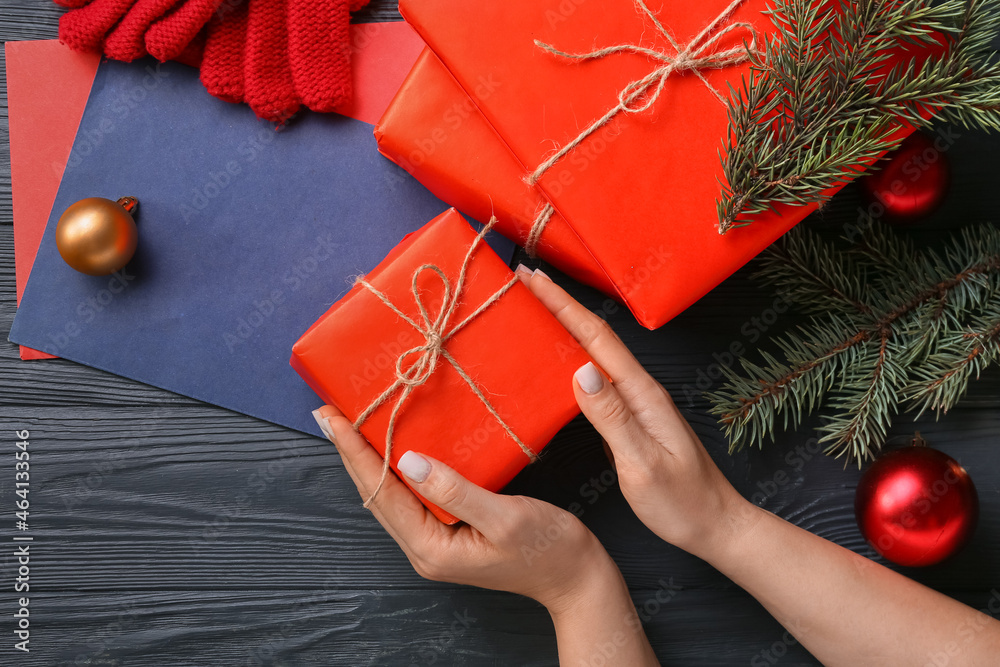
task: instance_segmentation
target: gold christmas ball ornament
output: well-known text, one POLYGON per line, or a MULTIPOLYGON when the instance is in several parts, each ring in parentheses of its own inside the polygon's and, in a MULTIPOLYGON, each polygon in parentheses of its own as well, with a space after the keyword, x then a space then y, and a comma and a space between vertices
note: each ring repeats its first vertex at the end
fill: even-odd
POLYGON ((132 258, 136 249, 138 238, 137 228, 132 215, 139 203, 135 197, 124 197, 114 201, 100 197, 90 197, 76 202, 66 209, 58 221, 56 232, 56 244, 60 254, 70 267, 85 274, 97 276, 110 274, 123 268, 132 258))

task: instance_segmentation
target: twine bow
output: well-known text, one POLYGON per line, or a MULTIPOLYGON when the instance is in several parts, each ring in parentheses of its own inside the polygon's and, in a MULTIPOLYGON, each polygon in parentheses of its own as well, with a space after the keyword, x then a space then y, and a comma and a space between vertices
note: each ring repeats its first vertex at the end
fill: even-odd
POLYGON ((382 292, 360 276, 354 283, 365 287, 403 320, 424 336, 424 343, 401 353, 395 364, 396 380, 365 409, 353 423, 356 431, 374 411, 399 391, 391 412, 387 429, 381 477, 375 490, 364 503, 364 507, 369 507, 381 489, 389 473, 394 429, 400 410, 412 392, 427 381, 435 371, 442 358, 454 368, 507 434, 533 463, 537 458, 536 454, 524 444, 506 423, 475 382, 446 349, 445 343, 489 307, 500 299, 518 280, 515 276, 487 299, 461 322, 449 328, 450 322, 458 308, 469 265, 476 249, 485 235, 496 224, 497 220, 494 216, 472 242, 461 266, 458 278, 454 286, 437 265, 425 264, 416 269, 411 278, 411 290, 420 314, 419 322, 405 314, 382 292), (433 319, 424 302, 417 281, 424 271, 432 271, 441 281, 444 293, 440 310, 433 319))
MULTIPOLYGON (((533 40, 536 46, 560 57, 579 60, 602 58, 619 53, 632 53, 645 55, 662 64, 645 76, 629 83, 618 93, 618 103, 568 143, 540 164, 527 178, 527 183, 534 186, 543 174, 586 139, 620 113, 641 113, 652 107, 658 100, 670 76, 676 72, 693 72, 724 105, 727 101, 706 79, 701 70, 723 68, 749 61, 752 54, 757 54, 755 28, 748 22, 733 23, 715 31, 746 0, 734 0, 682 49, 671 34, 642 0, 634 0, 638 10, 647 17, 675 50, 675 54, 634 44, 623 44, 611 46, 584 53, 567 53, 539 40, 533 40), (713 50, 724 36, 741 29, 749 33, 749 43, 721 51, 713 50)), ((537 215, 524 247, 533 256, 542 231, 553 213, 551 205, 545 205, 537 215)))

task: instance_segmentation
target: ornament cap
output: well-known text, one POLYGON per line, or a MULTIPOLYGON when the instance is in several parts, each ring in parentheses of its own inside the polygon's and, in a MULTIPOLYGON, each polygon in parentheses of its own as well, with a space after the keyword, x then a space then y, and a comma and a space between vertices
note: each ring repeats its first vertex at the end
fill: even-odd
POLYGON ((135 215, 139 202, 137 198, 129 196, 125 196, 118 199, 116 203, 120 205, 130 214, 135 215))

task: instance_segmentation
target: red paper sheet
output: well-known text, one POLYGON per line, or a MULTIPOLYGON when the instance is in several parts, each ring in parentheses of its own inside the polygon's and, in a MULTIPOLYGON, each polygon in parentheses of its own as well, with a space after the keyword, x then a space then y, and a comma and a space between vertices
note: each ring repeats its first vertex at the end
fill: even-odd
MULTIPOLYGON (((75 53, 55 40, 11 42, 5 44, 10 130, 9 134, 15 242, 16 295, 19 303, 71 150, 99 62, 99 55, 75 53)), ((20 346, 21 359, 55 358, 48 354, 20 346)))
MULTIPOLYGON (((10 126, 10 144, 15 242, 16 293, 19 302, 31 270, 90 92, 99 62, 97 55, 76 53, 54 40, 9 42, 5 44, 10 126)), ((355 99, 342 110, 343 114, 374 125, 382 115, 423 47, 422 41, 406 23, 395 22, 351 25, 355 99)), ((54 358, 48 354, 21 346, 21 359, 54 358)))

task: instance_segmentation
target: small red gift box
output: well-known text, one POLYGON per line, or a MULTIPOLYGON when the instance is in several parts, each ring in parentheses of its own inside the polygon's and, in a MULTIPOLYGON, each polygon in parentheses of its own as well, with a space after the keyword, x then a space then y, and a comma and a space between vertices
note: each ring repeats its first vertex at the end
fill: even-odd
MULTIPOLYGON (((291 365, 326 403, 337 406, 384 457, 391 425, 390 465, 394 471, 402 453, 413 449, 444 462, 481 487, 497 492, 537 455, 559 429, 579 412, 572 390, 572 373, 590 359, 581 347, 453 208, 406 237, 386 258, 336 303, 293 345, 291 365)), ((457 519, 424 500, 433 513, 448 524, 457 519)))
MULTIPOLYGON (((382 148, 445 200, 461 205, 471 200, 468 212, 479 217, 492 191, 517 228, 507 234, 524 242, 536 213, 547 203, 553 207, 553 237, 545 226, 538 254, 583 280, 617 296, 646 328, 656 328, 680 313, 815 209, 817 205, 780 207, 757 216, 751 225, 719 235, 716 204, 723 175, 719 154, 729 130, 727 108, 715 93, 738 86, 750 70, 747 63, 669 75, 655 104, 638 113, 618 113, 542 174, 530 191, 524 181, 559 148, 572 143, 619 102, 620 91, 649 75, 661 64, 639 53, 617 53, 609 57, 569 60, 540 48, 536 40, 573 55, 615 45, 637 45, 663 55, 677 52, 630 0, 593 3, 561 0, 400 0, 400 10, 440 61, 421 60, 402 92, 411 102, 408 108, 395 105, 383 120, 382 148), (411 157, 417 141, 430 137, 435 121, 448 138, 418 164, 411 157), (477 154, 495 157, 491 165, 475 164, 477 154), (455 129, 446 127, 455 114, 467 119, 455 129), (581 243, 594 258, 590 265, 580 250, 581 243), (439 115, 424 117, 423 106, 439 115), (464 141, 462 149, 451 146, 453 140, 464 141)), ((665 4, 656 17, 682 44, 701 31, 726 8, 728 0, 665 4)), ((773 31, 765 0, 747 0, 734 11, 729 21, 751 24, 760 38, 773 31)), ((716 46, 720 52, 748 41, 751 33, 741 28, 724 36, 716 46)))

